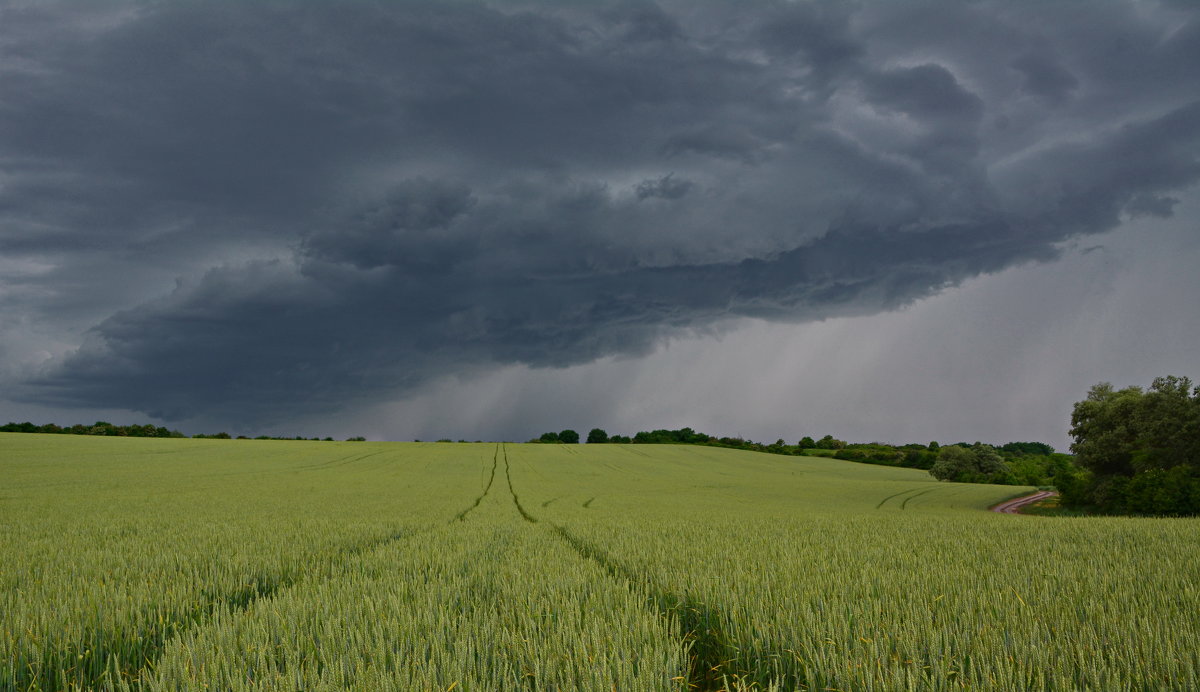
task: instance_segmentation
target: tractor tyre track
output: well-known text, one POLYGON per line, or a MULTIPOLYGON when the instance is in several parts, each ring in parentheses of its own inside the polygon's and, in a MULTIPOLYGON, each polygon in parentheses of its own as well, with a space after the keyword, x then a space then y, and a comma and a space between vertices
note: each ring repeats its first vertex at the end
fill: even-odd
POLYGON ((197 604, 167 612, 150 607, 138 620, 138 641, 135 646, 128 638, 129 627, 114 629, 100 628, 79 638, 86 644, 57 649, 44 649, 38 659, 26 661, 16 677, 17 689, 34 690, 80 689, 86 690, 139 688, 149 680, 172 641, 185 633, 209 625, 221 612, 239 616, 260 601, 267 600, 306 581, 333 579, 340 568, 334 564, 338 555, 353 558, 417 534, 419 530, 395 531, 357 544, 334 547, 330 553, 317 553, 331 558, 329 574, 306 575, 303 560, 297 567, 284 569, 278 574, 258 573, 240 587, 223 591, 203 590, 197 604), (64 689, 61 672, 72 670, 90 671, 64 689))
MULTIPOLYGON (((470 512, 478 507, 482 501, 489 493, 494 482, 499 458, 500 448, 498 444, 493 457, 493 462, 489 479, 482 493, 474 500, 473 504, 459 512, 449 523, 456 521, 465 521, 466 517, 470 512)), ((506 474, 507 472, 507 461, 506 463, 506 474)))
MULTIPOLYGON (((737 652, 742 649, 726 635, 721 626, 722 618, 718 610, 685 594, 681 595, 659 587, 649 575, 642 575, 622 564, 602 550, 572 534, 564 527, 550 522, 550 530, 571 548, 582 559, 597 565, 612 578, 622 583, 634 593, 642 595, 648 609, 677 626, 688 662, 685 681, 687 689, 702 692, 714 692, 728 690, 727 678, 740 674, 729 665, 736 659, 737 652)), ((501 447, 505 463, 505 475, 514 504, 524 519, 531 524, 538 524, 539 520, 527 512, 521 504, 512 482, 507 452, 501 447)), ((596 498, 591 498, 582 506, 587 507, 596 498)))
POLYGON ((913 499, 918 497, 932 492, 939 489, 935 487, 924 490, 911 495, 904 499, 900 506, 901 510, 906 509, 907 504, 913 499))
POLYGON ((520 502, 517 494, 512 483, 509 462, 506 449, 502 445, 501 449, 504 459, 505 471, 505 475, 512 499, 516 508, 524 520, 530 523, 536 524, 539 520, 527 512, 520 502))

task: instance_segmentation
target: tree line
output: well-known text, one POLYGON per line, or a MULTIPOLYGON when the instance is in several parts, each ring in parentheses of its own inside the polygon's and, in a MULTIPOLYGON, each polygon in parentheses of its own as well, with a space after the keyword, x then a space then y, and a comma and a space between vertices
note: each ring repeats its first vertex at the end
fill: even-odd
POLYGON ((92 425, 78 424, 63 427, 53 423, 37 425, 27 421, 22 423, 11 422, 0 427, 0 432, 110 436, 133 437, 180 438, 188 437, 179 431, 149 424, 117 425, 104 421, 98 421, 92 425))
MULTIPOLYGON (((1016 485, 1051 486, 1078 472, 1071 456, 1057 453, 1050 445, 1038 442, 1012 442, 1000 446, 962 442, 944 446, 935 441, 925 444, 894 445, 876 442, 851 444, 827 434, 818 439, 806 435, 792 445, 780 439, 772 443, 757 442, 740 437, 716 437, 686 427, 676 430, 662 429, 638 432, 632 436, 608 435, 603 429, 593 428, 586 437, 588 444, 680 444, 701 445, 792 456, 824 456, 846 461, 927 470, 938 480, 1016 485)), ((557 432, 548 432, 529 442, 575 444, 581 442, 577 431, 568 429, 557 432)))
MULTIPOLYGON (((98 421, 92 425, 78 424, 63 427, 53 423, 38 425, 28 421, 21 423, 10 422, 0 427, 0 432, 22 433, 60 434, 130 437, 172 438, 188 438, 189 436, 179 431, 149 424, 115 425, 105 421, 98 421)), ((333 441, 332 437, 315 437, 307 438, 303 436, 287 437, 259 435, 253 438, 244 435, 232 436, 224 431, 212 434, 198 433, 190 436, 191 439, 236 439, 333 441)), ((348 437, 346 441, 365 441, 365 436, 348 437)))

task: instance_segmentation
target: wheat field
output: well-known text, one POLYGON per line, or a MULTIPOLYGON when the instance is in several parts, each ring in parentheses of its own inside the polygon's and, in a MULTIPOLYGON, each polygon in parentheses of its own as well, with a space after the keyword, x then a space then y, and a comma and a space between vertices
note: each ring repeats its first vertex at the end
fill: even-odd
POLYGON ((1025 518, 986 511, 1022 488, 938 483, 920 471, 693 446, 470 444, 155 439, 0 434, 0 689, 11 690, 893 690, 1200 689, 1200 519, 1025 518))

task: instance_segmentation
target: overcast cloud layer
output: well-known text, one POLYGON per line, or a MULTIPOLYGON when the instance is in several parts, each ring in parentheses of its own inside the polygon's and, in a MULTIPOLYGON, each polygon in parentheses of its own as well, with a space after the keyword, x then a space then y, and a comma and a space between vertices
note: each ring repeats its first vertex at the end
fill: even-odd
MULTIPOLYGON (((8 3, 0 5, 0 363, 6 398, 37 407, 131 410, 167 421, 196 419, 253 428, 402 399, 446 375, 485 375, 499 368, 562 367, 651 354, 666 339, 733 329, 748 317, 790 323, 889 313, 979 276, 1061 257, 1064 248, 1133 221, 1167 219, 1200 178, 1200 17, 1191 2, 1084 2, 432 3, 8 3)), ((1181 289, 1189 302, 1200 294, 1192 277, 1181 289)))

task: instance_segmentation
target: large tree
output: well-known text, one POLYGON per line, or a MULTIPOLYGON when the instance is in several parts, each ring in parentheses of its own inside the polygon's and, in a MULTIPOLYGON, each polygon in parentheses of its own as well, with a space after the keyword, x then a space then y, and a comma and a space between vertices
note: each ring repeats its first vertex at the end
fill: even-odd
POLYGON ((1078 463, 1090 473, 1083 482, 1063 495, 1068 504, 1093 506, 1106 511, 1154 514, 1200 514, 1200 387, 1193 387, 1190 379, 1170 376, 1155 379, 1148 391, 1132 386, 1117 391, 1108 383, 1100 383, 1091 388, 1086 399, 1075 404, 1071 420, 1072 451, 1076 454, 1078 463))

